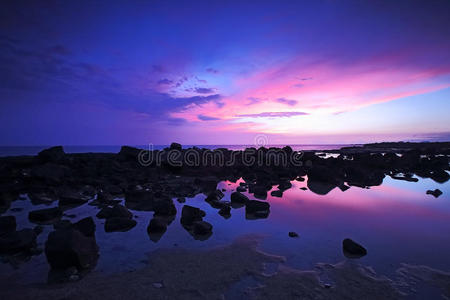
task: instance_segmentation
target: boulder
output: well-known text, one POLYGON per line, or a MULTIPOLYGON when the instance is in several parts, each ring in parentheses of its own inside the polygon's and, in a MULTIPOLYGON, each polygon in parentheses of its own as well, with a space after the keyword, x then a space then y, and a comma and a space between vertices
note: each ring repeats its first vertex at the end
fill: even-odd
POLYGON ((231 202, 233 203, 244 204, 248 201, 249 201, 248 197, 243 194, 242 194, 239 192, 233 192, 231 195, 231 202))
POLYGON ((195 235, 207 235, 212 233, 212 230, 213 226, 209 223, 205 221, 197 221, 199 222, 195 222, 193 227, 193 231, 195 235))
POLYGON ((343 240, 343 249, 344 255, 348 258, 359 258, 364 256, 367 255, 367 251, 364 247, 359 244, 348 238, 347 238, 343 240))
POLYGON ((114 205, 116 206, 110 207, 105 207, 100 210, 97 214, 96 216, 99 218, 115 218, 113 217, 126 218, 131 219, 133 215, 132 214, 127 208, 119 204, 114 205))
POLYGON ((38 210, 30 211, 28 217, 31 222, 41 224, 51 224, 59 220, 62 216, 62 210, 58 207, 53 207, 55 208, 42 209, 38 210))
POLYGON ((23 229, 18 231, 10 231, 0 236, 0 253, 15 253, 30 249, 36 247, 36 236, 37 238, 36 232, 32 229, 23 229))
POLYGON ((87 236, 78 230, 72 228, 58 229, 49 233, 48 238, 45 244, 45 252, 48 262, 52 269, 66 269, 72 267, 80 269, 86 268, 94 266, 98 258, 98 247, 94 236, 87 236))
POLYGON ((271 192, 271 196, 278 197, 282 197, 283 195, 283 191, 279 190, 275 190, 271 192))
POLYGON ((437 189, 433 190, 427 190, 426 194, 428 194, 432 195, 436 198, 438 198, 441 194, 442 196, 442 191, 438 190, 440 189, 437 189))
POLYGON ((282 191, 286 190, 292 187, 292 185, 290 181, 284 181, 282 182, 278 185, 278 189, 282 191))
POLYGON ((64 150, 62 146, 56 146, 41 151, 41 152, 38 153, 38 158, 42 160, 43 161, 51 161, 56 162, 54 161, 59 161, 65 158, 65 154, 64 150))
POLYGON ((73 224, 73 227, 74 229, 79 231, 88 237, 94 237, 95 235, 96 226, 92 217, 86 217, 77 222, 73 224))
POLYGON ((127 231, 131 229, 136 226, 137 222, 136 221, 129 218, 123 217, 111 217, 113 218, 108 218, 105 223, 105 227, 104 227, 106 232, 125 231, 127 231))
POLYGON ((31 176, 44 181, 48 184, 60 184, 64 178, 71 171, 66 167, 50 162, 45 164, 36 166, 31 170, 31 176))
POLYGON ((238 186, 236 189, 237 192, 245 192, 247 189, 243 186, 238 186))
POLYGON ((246 217, 250 219, 257 218, 267 218, 270 212, 270 204, 266 202, 255 200, 248 200, 245 205, 246 217))
POLYGON ((182 145, 178 143, 174 142, 172 144, 171 142, 170 149, 171 150, 180 150, 181 152, 182 148, 182 145))
POLYGON ((222 216, 222 217, 227 218, 231 217, 231 207, 229 206, 225 206, 221 208, 218 213, 222 216))
POLYGON ((78 191, 74 190, 70 188, 63 188, 59 191, 58 195, 59 199, 59 204, 62 205, 80 205, 85 203, 88 202, 91 197, 86 195, 84 195, 78 191))
POLYGON ((439 183, 443 183, 447 182, 450 178, 450 176, 446 171, 442 170, 436 170, 431 173, 430 178, 434 180, 434 181, 439 183))
POLYGON ((224 196, 223 192, 220 190, 216 190, 214 191, 209 193, 206 198, 205 201, 209 202, 220 201, 224 196))
POLYGON ((193 224, 194 222, 198 221, 202 221, 203 217, 206 215, 204 211, 198 208, 187 205, 184 205, 182 209, 182 213, 180 221, 182 225, 186 225, 189 226, 193 224))
POLYGON ((16 230, 16 218, 13 216, 1 216, 0 219, 0 236, 7 233, 15 232, 16 230))

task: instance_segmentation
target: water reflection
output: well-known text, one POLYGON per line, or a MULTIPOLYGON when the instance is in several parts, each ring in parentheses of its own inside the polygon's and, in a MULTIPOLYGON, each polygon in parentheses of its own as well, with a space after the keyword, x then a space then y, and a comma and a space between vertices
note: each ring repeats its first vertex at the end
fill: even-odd
MULTIPOLYGON (((418 182, 398 180, 386 176, 381 185, 369 189, 353 187, 342 189, 334 187, 324 195, 311 187, 307 176, 266 188, 265 202, 251 194, 256 191, 241 178, 235 182, 221 181, 216 188, 223 194, 218 201, 206 200, 210 195, 201 194, 178 201, 172 201, 173 205, 157 207, 157 213, 147 211, 150 207, 127 205, 138 225, 127 232, 106 233, 104 229, 104 220, 95 218, 97 243, 100 249, 100 256, 96 267, 98 271, 114 272, 138 267, 148 252, 161 247, 203 248, 228 243, 240 235, 250 233, 263 233, 268 237, 263 245, 268 251, 287 256, 289 263, 301 267, 308 267, 319 261, 339 261, 343 257, 341 244, 343 239, 351 237, 366 247, 369 254, 361 259, 382 269, 389 270, 389 266, 403 262, 410 262, 429 265, 442 269, 450 269, 450 261, 447 254, 450 249, 448 237, 450 233, 450 214, 449 183, 440 184, 427 179, 418 178, 418 182), (255 204, 231 202, 231 194, 239 190, 255 204), (187 206, 199 209, 198 215, 189 221, 189 214, 183 212, 187 206), (426 189, 442 189, 443 195, 437 198, 425 194, 426 189), (290 230, 300 233, 299 239, 288 238, 290 230)), ((44 254, 38 254, 22 260, 18 254, 15 259, 3 257, 5 263, 0 268, 2 275, 11 272, 20 278, 28 278, 32 282, 40 279, 36 274, 46 274, 49 270, 44 254)), ((33 226, 27 216, 31 210, 55 207, 55 203, 34 205, 27 197, 21 201, 13 201, 6 214, 17 217, 18 230, 33 226)), ((68 220, 68 215, 74 216, 72 223, 96 214, 102 209, 86 204, 66 208, 62 219, 68 220)), ((36 239, 41 252, 49 232, 54 230, 52 225, 43 225, 44 232, 36 239)), ((123 198, 119 198, 122 204, 127 204, 123 198)))

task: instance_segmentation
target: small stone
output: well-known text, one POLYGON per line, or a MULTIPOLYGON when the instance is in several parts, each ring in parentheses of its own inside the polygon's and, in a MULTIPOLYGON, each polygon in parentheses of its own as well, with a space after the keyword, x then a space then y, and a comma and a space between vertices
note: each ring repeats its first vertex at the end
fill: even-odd
POLYGON ((441 194, 442 196, 442 191, 438 190, 440 189, 437 189, 433 190, 427 190, 426 194, 428 194, 432 195, 436 198, 438 198, 441 194))
POLYGON ((289 237, 295 238, 300 236, 295 232, 290 232, 288 233, 289 237))

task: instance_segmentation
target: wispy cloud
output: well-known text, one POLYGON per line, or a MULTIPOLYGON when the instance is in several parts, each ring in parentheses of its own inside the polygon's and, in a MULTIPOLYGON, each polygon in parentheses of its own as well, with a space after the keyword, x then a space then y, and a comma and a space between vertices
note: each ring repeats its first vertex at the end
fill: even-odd
POLYGON ((293 100, 284 98, 278 98, 276 101, 279 103, 285 104, 291 106, 295 106, 298 102, 297 100, 293 100))
POLYGON ((214 89, 210 88, 195 88, 195 92, 197 93, 204 94, 210 94, 215 92, 214 89))
POLYGON ((162 79, 161 78, 158 82, 159 85, 169 85, 173 84, 173 81, 166 78, 162 79))
POLYGON ((213 68, 208 68, 207 67, 206 72, 214 74, 218 74, 219 72, 219 71, 213 68))
POLYGON ((220 118, 213 117, 205 115, 199 115, 197 116, 199 120, 205 121, 209 121, 220 120, 220 118))
POLYGON ((298 116, 309 115, 308 113, 304 112, 261 112, 263 113, 251 114, 244 114, 236 115, 236 117, 240 117, 257 118, 265 118, 263 117, 270 118, 291 117, 298 116))

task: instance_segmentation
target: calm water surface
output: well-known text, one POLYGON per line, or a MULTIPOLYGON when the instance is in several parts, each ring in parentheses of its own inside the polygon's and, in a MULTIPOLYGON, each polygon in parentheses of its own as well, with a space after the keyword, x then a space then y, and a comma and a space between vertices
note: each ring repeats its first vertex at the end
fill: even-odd
MULTIPOLYGON (((147 226, 154 213, 134 211, 138 225, 129 232, 105 233, 103 227, 104 221, 94 217, 99 209, 88 204, 66 211, 66 214, 75 214, 74 222, 87 216, 93 216, 97 225, 96 237, 100 250, 100 257, 94 271, 109 273, 131 270, 145 266, 148 254, 159 248, 181 247, 191 249, 203 249, 226 244, 245 234, 260 234, 264 236, 261 247, 264 251, 285 256, 289 265, 302 268, 313 268, 317 262, 335 263, 347 259, 342 255, 341 244, 343 239, 349 237, 365 246, 369 254, 358 261, 371 266, 379 273, 390 275, 403 263, 426 265, 450 272, 450 183, 439 184, 429 179, 421 179, 416 183, 394 180, 386 176, 382 185, 368 189, 353 187, 344 192, 336 188, 324 196, 299 189, 306 186, 306 182, 292 181, 293 187, 285 192, 282 198, 268 196, 267 200, 272 207, 268 219, 245 220, 245 208, 232 209, 232 217, 228 219, 223 218, 204 201, 206 195, 200 194, 193 198, 188 198, 186 204, 198 207, 206 211, 205 220, 213 224, 213 234, 207 241, 197 241, 180 225, 181 204, 175 201, 178 213, 166 232, 158 242, 151 241, 147 233, 147 226), (425 194, 426 189, 441 189, 444 193, 438 199, 425 194), (300 238, 288 238, 288 231, 296 231, 300 238)), ((30 261, 14 265, 5 261, 0 265, 0 277, 32 283, 46 281, 49 268, 44 254, 32 257, 30 261)), ((28 199, 13 202, 9 211, 4 214, 17 216, 18 229, 35 226, 28 221, 28 211, 49 206, 42 205, 33 206, 28 199), (14 208, 24 208, 18 212, 14 208)), ((228 200, 240 181, 236 183, 222 182, 217 187, 227 189, 224 200, 228 200)), ((38 239, 39 246, 43 249, 47 235, 53 228, 48 224, 38 239)))

